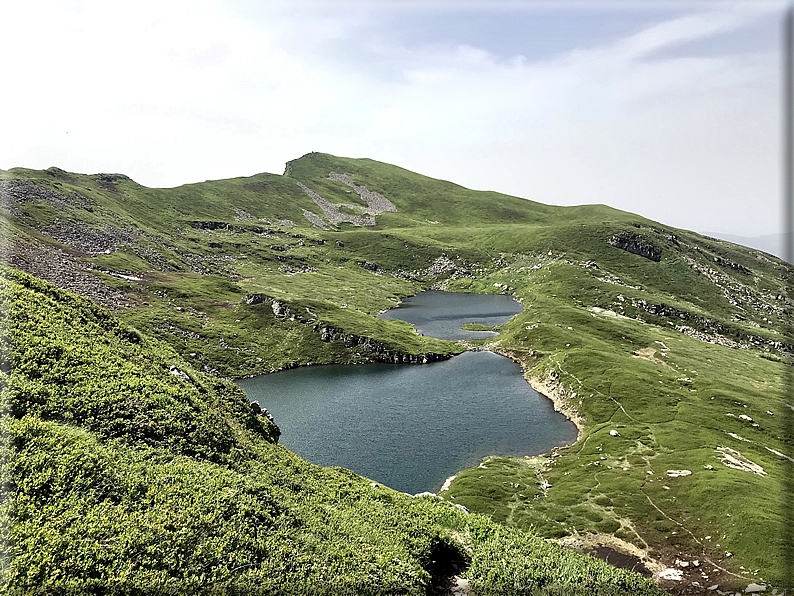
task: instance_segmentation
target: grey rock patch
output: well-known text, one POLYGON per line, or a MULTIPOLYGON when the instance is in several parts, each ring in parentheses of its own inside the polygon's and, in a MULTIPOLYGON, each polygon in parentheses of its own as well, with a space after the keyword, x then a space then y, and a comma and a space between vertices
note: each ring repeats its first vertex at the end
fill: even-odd
POLYGON ((730 448, 724 447, 719 447, 715 449, 722 457, 722 463, 728 467, 729 467, 757 474, 761 476, 766 476, 767 474, 763 469, 763 467, 753 462, 744 456, 739 452, 730 448))
POLYGON ((328 174, 328 179, 341 182, 351 187, 367 205, 366 212, 373 216, 384 212, 396 212, 397 210, 394 204, 383 196, 376 192, 368 190, 365 186, 355 184, 349 175, 332 172, 328 174))
POLYGON ((69 195, 62 193, 37 185, 33 181, 21 179, 0 182, 0 204, 6 207, 12 215, 17 216, 21 215, 16 206, 38 200, 40 200, 62 210, 68 207, 76 207, 93 212, 93 206, 81 196, 73 192, 69 195))
POLYGON ((326 230, 327 228, 322 218, 310 211, 303 209, 303 214, 306 218, 312 225, 314 227, 321 229, 326 230))
POLYGON ((335 204, 323 198, 303 184, 297 181, 297 185, 321 208, 325 217, 331 224, 335 225, 346 222, 350 223, 357 226, 374 226, 375 222, 373 219, 359 215, 345 214, 339 211, 339 207, 348 207, 365 211, 365 209, 357 206, 342 204, 335 204))
POLYGON ((122 293, 109 287, 96 276, 90 273, 91 267, 78 262, 59 249, 40 244, 29 244, 18 242, 13 244, 12 251, 6 248, 0 249, 0 258, 15 268, 67 290, 88 298, 98 303, 111 308, 117 308, 124 305, 122 293))
POLYGON ((462 578, 458 576, 453 577, 454 582, 451 588, 451 594, 454 596, 465 596, 471 593, 471 588, 468 579, 462 578))
POLYGON ((187 374, 174 365, 170 365, 169 372, 184 382, 192 385, 190 378, 187 374))
POLYGON ((282 303, 276 300, 274 300, 271 305, 272 311, 275 316, 281 318, 289 316, 290 312, 288 307, 282 303))
POLYGON ((255 402, 250 402, 250 406, 255 415, 262 416, 266 418, 272 422, 274 422, 274 419, 271 413, 265 408, 261 407, 259 403, 254 401, 255 402))
POLYGON ((105 230, 97 230, 82 222, 71 223, 56 219, 51 225, 40 230, 50 237, 63 244, 92 256, 112 253, 122 246, 136 243, 133 233, 121 230, 108 225, 104 225, 105 230))

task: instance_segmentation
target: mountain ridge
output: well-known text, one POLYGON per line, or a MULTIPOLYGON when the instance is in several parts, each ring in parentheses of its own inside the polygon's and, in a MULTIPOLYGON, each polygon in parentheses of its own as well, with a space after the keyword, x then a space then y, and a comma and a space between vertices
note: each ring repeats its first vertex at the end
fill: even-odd
POLYGON ((466 346, 419 336, 408 324, 374 318, 402 298, 427 288, 515 294, 526 310, 503 327, 496 341, 478 343, 516 358, 536 387, 583 423, 579 442, 540 459, 490 458, 481 483, 472 471, 462 471, 442 495, 509 526, 564 541, 573 535, 599 537, 639 550, 665 589, 687 591, 707 581, 742 589, 754 581, 780 585, 784 552, 776 531, 782 513, 765 509, 756 494, 779 494, 790 445, 781 429, 785 394, 784 369, 792 351, 790 284, 794 276, 791 266, 766 254, 602 206, 554 207, 488 191, 472 191, 379 162, 310 154, 288 163, 289 177, 267 174, 160 189, 145 188, 125 176, 12 169, 0 175, 4 257, 14 266, 108 305, 123 324, 167 346, 196 371, 231 379, 305 364, 373 362, 383 358, 411 361, 459 353, 466 346), (509 483, 532 487, 538 501, 524 501, 503 487, 509 483), (745 460, 763 469, 763 476, 731 464, 745 460), (657 575, 668 566, 681 571, 681 581, 657 575), (739 522, 719 516, 726 510, 740 512, 739 522), (755 492, 741 501, 731 486, 755 492), (702 565, 679 567, 675 560, 700 561, 702 565), (668 477, 667 470, 689 470, 690 475, 668 477))

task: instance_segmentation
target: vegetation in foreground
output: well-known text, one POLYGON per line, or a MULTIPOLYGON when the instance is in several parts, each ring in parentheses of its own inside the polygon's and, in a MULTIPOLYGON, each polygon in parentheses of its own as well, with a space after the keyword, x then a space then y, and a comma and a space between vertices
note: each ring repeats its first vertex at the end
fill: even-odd
POLYGON ((556 594, 658 594, 652 582, 547 542, 533 534, 501 526, 486 517, 466 513, 440 499, 426 496, 415 498, 375 484, 344 469, 312 466, 277 444, 278 428, 265 417, 254 414, 243 394, 233 383, 197 372, 166 344, 147 337, 88 301, 22 273, 4 270, 0 285, 3 300, 2 327, 6 335, 2 357, 2 427, 9 446, 3 459, 3 554, 0 572, 6 593, 278 594, 428 594, 457 572, 468 578, 475 593, 556 594))
MULTIPOLYGON (((267 175, 151 190, 117 174, 81 175, 58 171, 11 170, 0 175, 4 232, 12 265, 115 308, 114 316, 154 345, 154 337, 168 344, 180 370, 234 378, 308 363, 430 360, 460 352, 464 345, 417 336, 408 324, 374 318, 402 297, 428 288, 516 294, 526 309, 501 329, 499 341, 477 341, 521 361, 531 382, 581 424, 578 443, 535 460, 490 458, 483 468, 459 473, 444 497, 501 522, 501 532, 526 531, 561 540, 608 538, 640 551, 646 562, 679 569, 683 580, 662 582, 668 589, 743 588, 750 582, 779 586, 782 576, 782 484, 792 444, 782 428, 785 371, 794 344, 790 328, 792 267, 775 257, 601 206, 553 207, 495 193, 476 192, 374 161, 310 154, 289 164, 284 176, 267 175), (394 206, 373 215, 369 205, 389 206, 367 193, 375 191, 394 206)), ((514 576, 510 570, 489 586, 514 576)))

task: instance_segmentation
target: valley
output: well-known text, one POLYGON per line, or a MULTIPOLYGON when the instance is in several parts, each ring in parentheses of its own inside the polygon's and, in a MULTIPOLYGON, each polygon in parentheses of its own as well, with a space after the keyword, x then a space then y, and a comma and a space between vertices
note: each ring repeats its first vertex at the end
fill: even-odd
MULTIPOLYGON (((312 153, 288 163, 284 175, 262 174, 158 190, 140 186, 122 174, 74 174, 51 168, 0 172, 3 258, 12 267, 85 298, 76 298, 15 271, 6 274, 7 327, 4 399, 10 404, 6 433, 13 436, 15 477, 25 477, 26 463, 57 447, 90 480, 85 461, 117 461, 125 481, 90 503, 63 476, 57 480, 60 491, 25 480, 18 494, 51 503, 61 517, 78 505, 98 517, 98 537, 90 556, 73 533, 64 535, 93 577, 120 579, 121 567, 96 563, 112 552, 125 562, 144 547, 150 566, 130 562, 127 578, 250 586, 268 576, 267 589, 299 592, 322 574, 338 592, 347 564, 355 568, 349 593, 422 593, 431 583, 427 553, 452 548, 467 560, 471 593, 565 593, 593 570, 589 593, 656 593, 647 580, 615 570, 569 548, 584 552, 601 543, 639 557, 662 588, 672 593, 725 593, 765 585, 770 592, 783 586, 785 493, 793 449, 786 424, 792 337, 791 265, 768 254, 599 205, 555 207, 487 191, 470 190, 375 161, 312 153), (468 349, 487 349, 518 361, 531 385, 579 426, 579 440, 538 457, 487 457, 479 466, 459 471, 440 497, 411 498, 338 469, 311 467, 276 443, 277 428, 248 412, 244 397, 228 380, 314 364, 419 363, 447 359, 468 349), (498 329, 500 335, 457 342, 417 334, 410 324, 377 316, 404 298, 429 289, 513 295, 525 309, 498 329), (246 542, 261 533, 251 529, 248 538, 228 536, 231 525, 203 526, 166 499, 156 514, 135 493, 157 496, 158 474, 175 474, 182 488, 161 488, 190 496, 212 518, 201 469, 245 496, 252 516, 269 516, 277 531, 261 534, 265 549, 246 542), (121 547, 133 535, 146 542, 135 523, 126 529, 108 524, 107 507, 128 507, 132 519, 159 516, 168 533, 198 526, 179 551, 214 549, 236 563, 215 568, 211 558, 177 572, 178 563, 161 563, 147 546, 121 547), (140 383, 165 387, 175 402, 136 402, 134 397, 105 397, 84 413, 68 383, 93 376, 108 354, 128 354, 140 383), (205 416, 210 429, 185 435, 184 399, 205 416), (346 503, 340 516, 321 532, 324 503, 346 503), (45 350, 25 321, 35 321, 60 347, 45 350), (182 421, 172 444, 160 430, 150 436, 141 429, 182 421), (305 576, 289 567, 289 552, 306 553, 305 576), (371 560, 343 545, 353 537, 371 546, 371 560), (564 558, 571 571, 556 592, 551 579, 564 558), (73 332, 57 320, 90 320, 91 332, 73 332), (531 551, 548 562, 529 570, 520 562, 531 551), (323 531, 341 554, 312 544, 323 531), (253 504, 254 494, 273 502, 265 515, 253 504), (82 360, 62 356, 72 341, 82 360), (248 556, 224 545, 248 543, 248 556), (284 554, 265 564, 267 549, 284 554), (119 414, 114 399, 131 400, 119 414), (377 522, 365 521, 374 506, 377 522)), ((49 563, 33 554, 36 523, 53 533, 59 518, 44 523, 23 499, 12 504, 13 563, 3 571, 13 586, 29 586, 48 577, 59 556, 45 549, 49 563)), ((124 395, 138 395, 123 362, 115 361, 124 395)), ((245 515, 230 495, 223 520, 245 515)), ((90 404, 103 389, 86 389, 81 399, 90 404)), ((55 460, 35 473, 52 477, 55 460)))

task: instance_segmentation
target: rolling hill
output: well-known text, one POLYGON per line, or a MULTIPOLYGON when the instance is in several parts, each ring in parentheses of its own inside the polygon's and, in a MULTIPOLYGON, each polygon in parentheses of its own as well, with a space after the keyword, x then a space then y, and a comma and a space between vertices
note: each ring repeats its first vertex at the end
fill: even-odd
POLYGON ((790 265, 771 255, 599 205, 553 207, 497 193, 474 191, 379 162, 312 153, 288 163, 283 176, 268 174, 161 189, 145 188, 121 174, 73 174, 57 169, 0 171, 7 338, 3 365, 6 433, 12 447, 7 463, 8 562, 3 576, 12 590, 91 588, 200 591, 222 586, 225 592, 327 590, 331 593, 425 593, 459 572, 475 593, 570 593, 577 584, 586 593, 655 593, 650 582, 575 553, 602 544, 642 558, 663 588, 676 592, 781 585, 784 580, 784 480, 791 462, 791 439, 786 427, 786 382, 792 349, 790 265), (580 425, 579 441, 538 458, 488 458, 477 471, 461 471, 439 498, 405 496, 341 470, 312 467, 278 445, 276 427, 252 413, 230 379, 307 364, 427 361, 471 348, 488 348, 520 361, 531 384, 580 425), (526 310, 502 327, 499 338, 463 344, 419 336, 409 324, 374 317, 403 297, 428 288, 514 294, 526 310))

